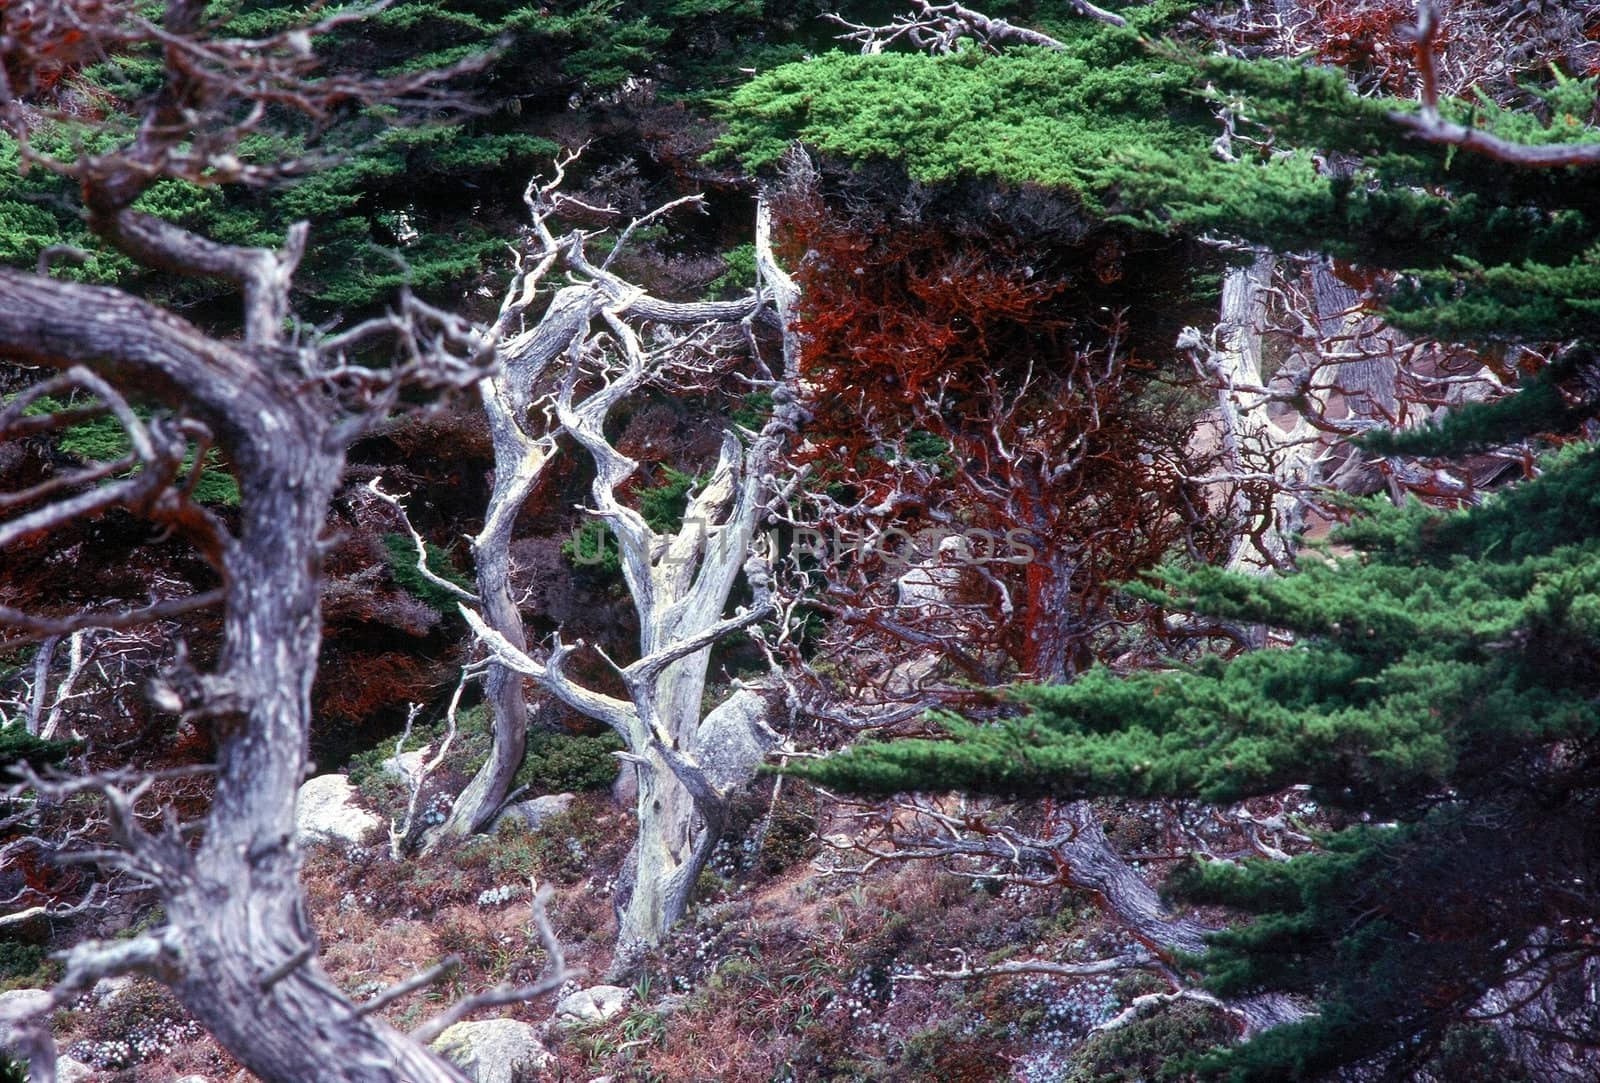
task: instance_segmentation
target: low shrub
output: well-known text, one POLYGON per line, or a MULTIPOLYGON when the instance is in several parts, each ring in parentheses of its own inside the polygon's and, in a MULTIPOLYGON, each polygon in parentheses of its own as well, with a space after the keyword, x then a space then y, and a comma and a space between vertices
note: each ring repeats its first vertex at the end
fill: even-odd
POLYGON ((524 761, 515 778, 515 786, 526 786, 535 794, 584 791, 608 788, 617 776, 619 763, 613 753, 623 749, 623 742, 609 731, 595 736, 538 730, 529 733, 524 761))
POLYGON ((1138 1083, 1149 1080, 1176 1080, 1185 1079, 1192 1056, 1233 1039, 1235 1032, 1227 1020, 1214 1010, 1196 1004, 1180 1004, 1118 1028, 1093 1034, 1072 1056, 1072 1067, 1061 1083, 1138 1083))

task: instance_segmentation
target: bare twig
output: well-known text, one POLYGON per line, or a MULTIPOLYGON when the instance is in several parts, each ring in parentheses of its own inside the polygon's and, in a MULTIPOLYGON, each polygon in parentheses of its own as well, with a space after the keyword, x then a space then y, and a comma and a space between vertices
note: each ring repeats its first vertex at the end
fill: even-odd
POLYGON ((548 960, 545 976, 533 984, 522 986, 503 985, 463 999, 410 1032, 410 1037, 421 1044, 429 1044, 451 1026, 476 1010, 511 1003, 519 1003, 556 991, 573 976, 566 966, 564 951, 549 922, 546 906, 552 890, 546 886, 538 889, 533 898, 531 919, 548 960))
POLYGON ((429 567, 427 546, 423 538, 413 526, 400 499, 383 491, 381 487, 381 477, 374 477, 366 488, 376 497, 394 509, 401 524, 411 539, 417 555, 415 567, 419 574, 429 583, 445 591, 458 600, 471 604, 477 604, 479 600, 476 594, 437 574, 429 567))
POLYGON ((1417 23, 1406 29, 1413 44, 1421 87, 1421 109, 1416 113, 1391 112, 1390 118, 1415 138, 1432 143, 1453 146, 1508 164, 1537 168, 1583 167, 1600 164, 1600 141, 1533 145, 1513 142, 1483 131, 1444 120, 1438 110, 1439 90, 1437 43, 1442 22, 1436 0, 1417 0, 1417 23))

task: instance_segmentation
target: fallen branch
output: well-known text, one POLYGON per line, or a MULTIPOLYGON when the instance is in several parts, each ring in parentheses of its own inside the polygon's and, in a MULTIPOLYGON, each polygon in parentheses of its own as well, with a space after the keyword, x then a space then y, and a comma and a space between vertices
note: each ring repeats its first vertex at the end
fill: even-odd
POLYGON ((549 959, 546 976, 532 984, 520 987, 504 984, 462 1000, 410 1032, 409 1037, 421 1044, 429 1044, 451 1026, 473 1012, 483 1008, 527 1001, 557 990, 574 975, 566 969, 564 951, 549 922, 545 906, 552 890, 547 886, 536 890, 532 904, 532 918, 539 940, 549 959))

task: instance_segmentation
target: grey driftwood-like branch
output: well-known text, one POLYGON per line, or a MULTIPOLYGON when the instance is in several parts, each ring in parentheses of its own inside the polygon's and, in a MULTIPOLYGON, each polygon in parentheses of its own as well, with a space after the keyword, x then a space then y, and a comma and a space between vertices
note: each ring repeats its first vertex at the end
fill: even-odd
MULTIPOLYGON (((779 488, 780 453, 801 419, 793 391, 799 358, 790 320, 796 290, 771 255, 769 208, 761 202, 756 227, 760 284, 746 299, 713 305, 660 302, 585 257, 581 233, 557 238, 548 225, 562 204, 558 188, 566 158, 551 183, 528 191, 538 248, 523 260, 532 269, 509 291, 503 321, 527 304, 531 275, 561 264, 579 283, 558 291, 533 329, 505 336, 505 374, 484 387, 499 465, 485 530, 476 541, 482 613, 463 612, 506 678, 490 677, 496 742, 483 794, 503 794, 522 752, 519 716, 524 674, 561 702, 609 726, 625 742, 621 759, 637 785, 638 836, 618 888, 620 968, 660 937, 686 910, 697 878, 721 832, 731 791, 749 779, 775 738, 762 719, 765 701, 756 691, 742 690, 708 713, 701 708, 711 645, 772 615, 771 602, 760 601, 728 616, 727 602, 737 581, 763 559, 757 527, 779 488), (640 660, 617 668, 628 696, 622 700, 581 685, 567 674, 563 663, 581 645, 556 642, 540 659, 530 649, 510 598, 504 556, 512 520, 560 432, 572 438, 596 469, 588 509, 612 534, 641 629, 640 660), (753 342, 752 324, 768 312, 781 331, 782 375, 768 381, 776 405, 759 433, 726 435, 710 477, 691 496, 679 529, 658 532, 619 497, 619 488, 640 466, 614 446, 604 429, 612 409, 648 383, 688 371, 720 368, 718 335, 743 328, 753 342)), ((479 824, 493 804, 469 790, 471 813, 459 812, 462 827, 479 824)))
POLYGON ((1389 118, 1417 139, 1431 143, 1456 147, 1500 162, 1534 168, 1586 167, 1600 165, 1600 141, 1529 144, 1508 140, 1481 129, 1446 120, 1440 115, 1437 49, 1442 21, 1436 0, 1417 0, 1417 22, 1405 30, 1413 43, 1421 86, 1421 108, 1416 112, 1392 112, 1389 118))
MULTIPOLYGON (((127 291, 0 267, 0 359, 58 372, 54 387, 93 400, 90 409, 117 419, 132 449, 129 476, 81 475, 8 504, 0 544, 33 539, 118 509, 147 518, 195 547, 221 578, 217 593, 86 615, 6 612, 0 618, 22 635, 45 639, 80 626, 125 627, 145 618, 165 620, 202 603, 222 606, 220 651, 204 672, 179 658, 150 688, 152 706, 208 728, 216 746, 214 798, 202 825, 150 816, 151 778, 25 779, 18 788, 99 795, 109 836, 99 850, 73 854, 149 883, 165 913, 165 924, 129 942, 79 944, 66 955, 62 982, 28 1001, 8 1004, 1 1035, 31 1059, 36 1080, 54 1075, 49 1016, 103 976, 139 972, 161 980, 246 1070, 268 1083, 463 1083, 461 1071, 373 1013, 361 1014, 322 970, 302 888, 294 806, 306 769, 311 692, 321 641, 322 535, 350 442, 384 421, 406 394, 470 388, 495 367, 495 334, 404 295, 389 312, 343 333, 323 333, 294 322, 290 285, 309 233, 297 224, 277 247, 224 245, 137 210, 139 196, 164 178, 211 184, 278 180, 294 167, 249 166, 237 158, 239 141, 274 115, 298 112, 313 128, 351 104, 438 105, 446 100, 440 72, 367 80, 320 76, 309 48, 315 25, 252 41, 208 37, 202 0, 168 0, 159 22, 147 21, 142 4, 25 2, 7 9, 0 118, 30 161, 75 179, 90 231, 142 267, 205 277, 238 293, 240 334, 224 338, 127 291), (126 126, 110 116, 93 152, 48 160, 26 141, 39 110, 22 100, 41 35, 68 16, 91 51, 120 52, 133 43, 158 47, 167 64, 163 89, 139 104, 126 126), (193 478, 213 442, 225 455, 242 495, 237 515, 226 525, 194 499, 193 478)), ((84 413, 80 403, 34 431, 58 429, 84 413)))
MULTIPOLYGON (((614 261, 638 228, 681 208, 702 206, 699 197, 681 197, 636 218, 621 230, 611 251, 598 265, 587 258, 582 231, 555 232, 555 221, 578 201, 561 190, 582 149, 559 154, 551 178, 534 178, 523 192, 529 215, 529 245, 514 255, 514 271, 494 326, 501 365, 480 381, 479 392, 492 435, 495 467, 483 528, 471 540, 477 588, 474 600, 484 623, 516 653, 529 649, 523 621, 512 593, 510 553, 513 523, 559 449, 559 433, 591 426, 623 399, 653 382, 672 381, 681 367, 715 356, 706 347, 721 329, 736 329, 757 317, 765 304, 756 292, 732 302, 684 303, 661 301, 610 271, 614 261), (624 363, 598 373, 598 385, 578 383, 586 362, 595 358, 597 324, 637 349, 624 355, 624 363), (536 319, 532 317, 545 277, 555 270, 566 271, 570 283, 551 294, 536 319), (650 350, 640 345, 635 324, 664 332, 650 350), (558 416, 558 396, 567 416, 558 416)), ((463 834, 486 830, 504 803, 525 750, 528 715, 521 678, 497 659, 491 661, 485 686, 492 731, 491 754, 456 801, 441 834, 463 834)), ((605 712, 600 701, 570 692, 565 698, 578 710, 576 699, 605 712)), ((585 211, 615 216, 609 209, 584 206, 585 211)))

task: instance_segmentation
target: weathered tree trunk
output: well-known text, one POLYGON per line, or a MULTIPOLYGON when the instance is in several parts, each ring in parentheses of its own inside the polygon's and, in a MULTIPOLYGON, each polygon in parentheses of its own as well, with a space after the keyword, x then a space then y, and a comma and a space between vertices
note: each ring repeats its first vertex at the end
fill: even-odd
MULTIPOLYGON (((547 350, 502 351, 503 367, 499 373, 480 382, 480 391, 493 442, 495 465, 493 486, 482 529, 472 541, 477 595, 484 620, 519 651, 527 648, 524 624, 511 592, 510 551, 514 523, 554 448, 548 440, 523 432, 531 383, 566 343, 552 340, 547 350)), ((525 753, 528 716, 523 675, 491 661, 485 691, 493 734, 489 757, 456 800, 441 833, 445 835, 471 834, 486 830, 506 798, 525 753)), ((564 305, 552 304, 552 312, 565 311, 564 305)))
POLYGON ((295 797, 305 770, 311 691, 320 642, 320 531, 343 465, 342 450, 328 447, 328 424, 288 398, 276 408, 258 412, 260 428, 232 450, 244 502, 243 530, 230 562, 224 657, 212 680, 237 707, 213 721, 222 735, 216 796, 204 840, 188 877, 160 885, 168 920, 167 938, 182 974, 171 986, 192 1014, 249 1070, 264 1080, 366 1083, 462 1079, 458 1073, 375 1018, 351 1019, 352 1003, 323 974, 315 959, 316 942, 298 882, 299 854, 293 841, 295 797), (297 959, 302 960, 273 984, 267 979, 297 959))
POLYGON ((1232 269, 1225 278, 1215 348, 1210 352, 1209 362, 1216 385, 1223 469, 1234 477, 1229 512, 1237 523, 1228 565, 1233 570, 1258 572, 1288 566, 1293 538, 1304 524, 1304 488, 1316 480, 1319 445, 1315 431, 1299 416, 1277 400, 1264 371, 1261 333, 1266 314, 1265 296, 1275 268, 1274 258, 1260 253, 1250 267, 1232 269))
POLYGON ((464 1079, 453 1068, 373 1017, 360 1017, 316 963, 316 941, 298 881, 300 855, 294 839, 294 802, 305 771, 312 682, 320 643, 320 531, 343 466, 343 438, 325 403, 293 373, 205 335, 182 319, 117 291, 65 283, 0 268, 0 350, 10 357, 57 368, 78 365, 202 416, 221 439, 243 493, 242 529, 236 538, 205 529, 170 488, 153 495, 146 513, 190 530, 224 576, 226 596, 223 654, 215 673, 178 673, 164 695, 187 714, 213 725, 218 749, 217 791, 200 847, 194 852, 174 833, 130 836, 130 864, 155 882, 168 922, 141 942, 141 966, 168 982, 186 1006, 239 1062, 268 1083, 432 1083, 464 1079))
POLYGON ((1336 275, 1331 260, 1323 256, 1311 263, 1312 292, 1321 333, 1337 359, 1327 367, 1330 373, 1328 384, 1343 400, 1343 411, 1329 410, 1329 416, 1387 420, 1393 423, 1401 423, 1397 385, 1399 366, 1396 356, 1397 337, 1377 316, 1363 310, 1364 296, 1336 275))
MULTIPOLYGON (((556 449, 557 427, 546 424, 532 409, 537 394, 551 392, 564 357, 569 368, 580 362, 573 348, 587 341, 591 325, 610 304, 615 316, 639 316, 675 326, 734 322, 752 314, 760 301, 682 304, 658 301, 587 261, 573 238, 556 239, 544 225, 545 208, 535 201, 535 230, 549 259, 560 257, 588 281, 559 289, 536 324, 524 333, 506 336, 500 347, 501 370, 481 382, 480 391, 492 436, 495 460, 494 484, 482 529, 473 541, 477 591, 483 621, 519 652, 527 649, 524 623, 511 594, 509 553, 514 522, 556 449)), ((523 675, 492 660, 485 688, 493 735, 489 757, 457 799, 441 835, 463 835, 487 830, 503 804, 525 753, 528 718, 523 675)), ((503 332, 531 298, 538 271, 515 278, 498 323, 503 332)), ((642 368, 612 387, 620 393, 645 375, 642 368)), ((595 398, 595 407, 607 409, 615 397, 610 393, 595 398)))
POLYGON ((1041 683, 1059 683, 1068 679, 1082 667, 1086 651, 1082 636, 1083 618, 1073 599, 1073 586, 1078 570, 1076 561, 1065 551, 1067 544, 1051 545, 1026 566, 1025 575, 1027 594, 1025 604, 1026 634, 1022 663, 1029 680, 1041 683))
POLYGON ((562 666, 573 647, 557 644, 544 661, 536 661, 484 616, 466 615, 499 664, 532 677, 553 696, 610 727, 626 744, 620 758, 636 772, 638 833, 615 895, 620 935, 613 973, 622 974, 686 912, 700 873, 723 830, 728 796, 751 778, 772 741, 750 692, 742 690, 708 713, 702 704, 711 644, 770 615, 772 603, 758 591, 756 604, 725 617, 733 589, 750 560, 764 560, 753 548, 756 526, 774 492, 778 452, 800 418, 792 391, 797 371, 796 341, 786 319, 795 288, 771 258, 768 214, 763 203, 758 215, 757 249, 769 293, 734 303, 677 305, 649 298, 584 259, 580 242, 557 242, 534 216, 552 261, 558 254, 594 284, 591 310, 575 333, 572 365, 552 397, 559 423, 593 461, 592 510, 616 536, 621 567, 641 628, 639 660, 617 670, 629 694, 625 700, 584 688, 566 676, 562 666), (784 342, 784 376, 774 384, 774 414, 747 449, 733 433, 726 434, 713 475, 691 500, 678 530, 661 534, 618 498, 618 488, 639 466, 610 443, 604 428, 611 409, 662 364, 625 319, 632 316, 670 326, 724 323, 753 316, 771 298, 779 312, 784 342), (581 349, 586 346, 611 358, 598 372, 600 388, 579 397, 581 349), (603 319, 610 333, 605 342, 583 336, 588 317, 603 319))
POLYGON ((639 949, 660 944, 670 928, 689 910, 697 883, 724 828, 724 804, 719 801, 697 801, 664 758, 646 754, 644 764, 637 765, 639 825, 635 842, 626 864, 627 878, 618 888, 618 973, 630 967, 639 949))

